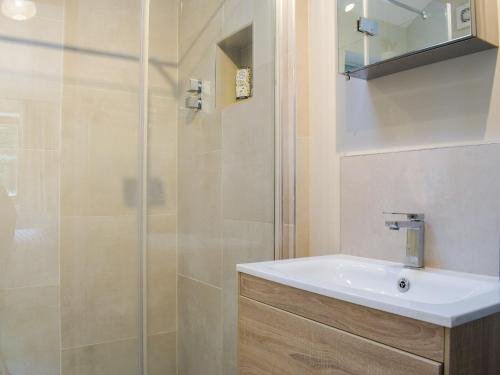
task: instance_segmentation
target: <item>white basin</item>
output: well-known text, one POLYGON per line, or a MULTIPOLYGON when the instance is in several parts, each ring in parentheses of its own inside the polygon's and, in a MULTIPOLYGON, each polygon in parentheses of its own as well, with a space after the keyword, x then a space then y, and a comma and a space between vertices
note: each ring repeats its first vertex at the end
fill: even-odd
POLYGON ((500 283, 499 278, 434 269, 415 270, 404 268, 401 264, 343 255, 327 256, 237 265, 238 271, 282 284, 342 300, 450 328, 500 311, 500 283), (404 293, 399 291, 397 285, 398 280, 404 277, 410 281, 410 289, 404 293))

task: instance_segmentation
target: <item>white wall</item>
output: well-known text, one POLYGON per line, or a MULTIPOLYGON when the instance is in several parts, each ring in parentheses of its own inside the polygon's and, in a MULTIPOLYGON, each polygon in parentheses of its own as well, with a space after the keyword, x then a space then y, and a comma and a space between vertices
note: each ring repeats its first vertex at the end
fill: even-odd
MULTIPOLYGON (((380 153, 386 154, 388 165, 399 158, 411 156, 407 153, 396 151, 438 149, 429 157, 443 163, 443 153, 437 152, 442 147, 457 147, 467 155, 469 148, 460 149, 465 145, 500 143, 500 65, 497 61, 498 50, 492 50, 458 58, 369 81, 356 80, 346 81, 336 74, 335 6, 326 1, 311 2, 311 96, 310 100, 311 112, 311 196, 311 241, 312 255, 339 251, 339 231, 343 249, 351 248, 352 243, 346 243, 345 229, 336 218, 340 207, 345 211, 345 196, 341 196, 338 203, 340 181, 349 173, 350 181, 356 181, 356 172, 361 177, 367 171, 360 166, 373 162, 369 155, 380 153), (346 157, 360 158, 360 164, 344 161, 346 157), (341 176, 338 159, 344 159, 341 176), (328 89, 331 83, 337 84, 334 91, 328 89), (358 171, 349 170, 355 165, 358 171)), ((456 178, 466 178, 473 175, 473 169, 461 172, 456 160, 451 159, 444 167, 441 185, 419 185, 417 190, 423 194, 433 194, 427 189, 441 189, 449 184, 446 167, 457 171, 456 178)), ((450 257, 456 257, 452 249, 441 243, 435 250, 433 265, 456 268, 463 267, 450 265, 450 257)), ((487 259, 484 263, 498 263, 498 240, 487 245, 474 256, 487 259)), ((386 206, 411 207, 405 194, 399 195, 396 189, 393 201, 386 201, 386 206)), ((483 197, 468 196, 468 203, 472 208, 482 202, 483 197)), ((472 209, 467 212, 479 222, 486 219, 472 209)), ((474 267, 473 272, 493 273, 493 267, 480 268, 474 267)), ((495 224, 488 234, 494 239, 496 230, 500 236, 500 224, 495 224)), ((430 229, 454 234, 444 221, 444 227, 430 229)), ((356 249, 357 253, 367 256, 373 255, 367 250, 356 249)), ((388 178, 386 174, 371 174, 373 179, 388 178)), ((495 152, 483 152, 480 157, 495 157, 495 152)), ((349 217, 355 222, 364 220, 361 210, 358 217, 349 217)), ((410 174, 414 171, 409 168, 393 172, 410 174)), ((410 155, 417 160, 425 155, 417 152, 410 155)), ((350 191, 356 186, 343 185, 343 192, 350 191)), ((483 175, 483 182, 488 183, 487 175, 483 175)), ((420 167, 433 168, 431 163, 420 167)), ((371 220, 384 221, 379 216, 371 220)), ((382 258, 387 258, 386 254, 377 254, 382 258)), ((368 187, 373 183, 365 180, 368 187)), ((380 231, 386 230, 382 224, 380 231)), ((417 168, 419 163, 410 166, 417 168)))
POLYGON ((336 60, 335 11, 336 4, 330 0, 312 0, 310 4, 310 40, 309 44, 310 62, 310 134, 310 255, 318 255, 331 253, 337 251, 340 239, 339 230, 339 182, 338 178, 339 162, 335 148, 336 141, 335 124, 336 103, 335 96, 335 90, 337 78, 336 69, 336 60))

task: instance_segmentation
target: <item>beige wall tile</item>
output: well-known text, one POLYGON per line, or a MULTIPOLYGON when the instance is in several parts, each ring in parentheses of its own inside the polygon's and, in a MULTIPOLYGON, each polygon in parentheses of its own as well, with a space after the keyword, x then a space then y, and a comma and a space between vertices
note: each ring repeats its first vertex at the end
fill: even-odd
POLYGON ((97 89, 79 86, 65 85, 64 96, 62 136, 62 162, 61 183, 62 187, 61 208, 63 215, 99 215, 104 216, 135 213, 138 159, 138 99, 136 93, 131 93, 97 89))
POLYGON ((274 218, 274 185, 269 182, 273 180, 274 174, 274 165, 270 163, 269 159, 261 158, 257 161, 248 161, 240 164, 230 162, 224 163, 223 182, 223 189, 224 193, 223 198, 224 218, 235 220, 243 220, 273 222, 274 218))
MULTIPOLYGON (((4 99, 43 101, 60 104, 62 88, 62 74, 63 70, 62 61, 62 52, 58 49, 33 48, 31 44, 25 45, 21 44, 5 44, 3 48, 4 53, 0 54, 0 96, 4 99)), ((61 25, 57 25, 58 29, 55 33, 57 38, 57 33, 61 33, 60 29, 61 25)), ((4 35, 13 36, 9 31, 4 31, 4 35)), ((44 25, 40 27, 46 27, 50 28, 50 25, 44 25)), ((28 43, 32 40, 28 38, 28 43)))
POLYGON ((64 55, 64 67, 65 81, 69 83, 75 83, 97 87, 132 91, 138 89, 139 71, 140 35, 140 26, 141 2, 137 0, 115 1, 93 1, 67 0, 65 10, 65 43, 68 47, 76 48, 76 51, 66 51, 64 55))
POLYGON ((124 216, 120 217, 64 217, 61 223, 61 281, 62 345, 63 349, 72 347, 90 345, 105 342, 125 339, 137 336, 137 293, 138 263, 137 224, 135 216, 124 216))
MULTIPOLYGON (((205 90, 202 95, 204 104, 204 109, 201 114, 212 113, 215 106, 215 61, 216 45, 220 40, 220 35, 222 24, 222 12, 218 11, 208 20, 209 13, 202 14, 198 11, 191 13, 187 13, 186 9, 192 7, 193 5, 203 7, 203 5, 195 5, 202 2, 198 0, 190 0, 188 6, 184 3, 180 21, 181 26, 179 42, 179 93, 185 94, 189 78, 194 78, 204 81, 205 90), (182 29, 182 23, 197 23, 198 16, 206 20, 202 23, 198 24, 202 29, 194 42, 185 40, 185 34, 182 29)), ((220 0, 209 0, 202 3, 213 3, 220 0)), ((184 102, 181 98, 180 107, 184 107, 184 102)), ((189 124, 192 121, 188 116, 187 120, 189 124)), ((205 117, 197 115, 192 117, 205 117)), ((187 26, 192 28, 192 25, 187 26)))
POLYGON ((179 78, 179 91, 180 95, 179 100, 179 160, 191 155, 204 154, 210 152, 220 150, 222 146, 222 141, 221 114, 216 110, 215 79, 215 47, 216 39, 209 42, 209 46, 200 53, 200 58, 193 56, 194 52, 190 52, 180 63, 179 78), (186 93, 190 77, 196 79, 203 81, 204 91, 201 96, 202 97, 203 107, 202 111, 198 112, 185 108, 185 99, 188 97, 186 93))
MULTIPOLYGON (((0 16, 0 34, 7 35, 13 37, 22 38, 27 41, 39 41, 57 43, 62 41, 63 33, 63 21, 44 17, 39 13, 28 22, 20 22, 7 17, 2 13, 0 16)), ((32 66, 35 66, 35 61, 31 59, 27 59, 24 63, 32 64, 32 66)), ((33 45, 28 47, 33 49, 33 45)))
POLYGON ((140 46, 139 42, 140 38, 140 24, 141 20, 140 16, 141 2, 138 0, 123 0, 125 1, 113 0, 104 2, 96 0, 89 0, 85 1, 77 0, 66 0, 65 5, 65 37, 66 43, 80 47, 95 48, 101 48, 111 52, 134 53, 138 53, 140 46))
POLYGON ((42 101, 24 101, 22 139, 22 147, 28 149, 59 150, 59 139, 61 124, 61 113, 62 107, 61 103, 53 103, 42 101))
POLYGON ((196 375, 200 374, 213 375, 222 375, 222 315, 221 311, 222 301, 220 289, 180 276, 178 280, 179 290, 179 313, 178 370, 181 375, 196 375))
POLYGON ((3 129, 0 133, 0 148, 18 148, 42 150, 58 150, 61 119, 61 102, 52 102, 48 100, 40 101, 12 99, 0 99, 0 123, 3 129), (11 131, 17 133, 17 139, 14 145, 11 142, 12 138, 7 135, 4 128, 6 126, 11 126, 11 131))
MULTIPOLYGON (((203 154, 220 150, 222 146, 222 135, 221 118, 220 113, 214 112, 195 113, 190 110, 179 108, 179 124, 178 133, 179 161, 189 156, 203 154)), ((182 105, 181 101, 179 104, 182 105)))
POLYGON ((233 34, 240 30, 241 30, 242 26, 246 26, 252 24, 255 17, 255 13, 254 10, 256 1, 252 0, 224 0, 224 10, 223 27, 222 34, 224 38, 233 34))
POLYGON ((37 212, 57 213, 59 207, 58 196, 58 190, 59 157, 57 153, 49 151, 45 152, 41 151, 23 150, 19 154, 18 190, 17 188, 16 204, 20 209, 25 208, 37 212))
POLYGON ((139 89, 139 76, 140 67, 137 55, 130 54, 115 52, 99 51, 98 54, 68 51, 64 55, 64 82, 68 84, 76 84, 84 86, 106 89, 124 91, 132 93, 139 89))
MULTIPOLYGON (((0 35, 10 38, 17 38, 17 42, 8 41, 2 43, 2 54, 0 54, 0 96, 4 98, 25 100, 29 99, 56 102, 60 102, 61 96, 62 66, 62 50, 58 48, 34 48, 33 43, 42 42, 53 44, 57 47, 62 43, 63 35, 63 23, 58 20, 37 16, 27 22, 20 23, 0 14, 0 35)), ((44 6, 39 13, 44 14, 44 6)))
POLYGON ((58 202, 59 192, 58 182, 59 168, 58 153, 50 151, 44 151, 22 150, 17 155, 16 174, 11 176, 17 180, 16 196, 5 197, 5 191, 8 186, 3 186, 2 211, 2 221, 5 226, 2 231, 4 240, 0 244, 0 287, 9 288, 49 285, 57 285, 59 281, 58 245, 59 227, 59 206, 58 202))
POLYGON ((180 0, 154 0, 150 2, 150 26, 149 47, 150 59, 149 82, 149 91, 155 95, 170 96, 177 96, 178 56, 178 27, 180 0))
MULTIPOLYGON (((265 1, 253 0, 254 6, 254 28, 256 31, 254 37, 254 41, 256 48, 254 48, 254 70, 268 64, 274 66, 275 56, 275 37, 276 32, 275 21, 275 3, 271 1, 265 1)), ((272 80, 266 83, 272 85, 274 80, 272 80)))
POLYGON ((153 335, 148 338, 148 373, 151 375, 177 375, 176 341, 177 337, 176 332, 172 332, 165 334, 153 335))
POLYGON ((2 360, 8 374, 23 375, 50 375, 59 374, 60 363, 59 320, 59 289, 55 287, 38 287, 34 288, 23 288, 0 291, 0 373, 2 369, 2 360))
POLYGON ((179 267, 178 272, 182 275, 217 286, 221 285, 221 264, 222 250, 221 235, 222 231, 221 212, 220 152, 214 152, 187 159, 179 159, 179 192, 178 203, 179 207, 178 220, 178 251, 179 267))
POLYGON ((245 263, 262 261, 274 259, 274 224, 270 223, 244 222, 225 220, 224 225, 223 283, 223 358, 224 374, 236 374, 238 326, 237 324, 238 288, 238 276, 236 270, 236 265, 240 263, 245 263))
POLYGON ((34 100, 40 101, 47 100, 51 102, 60 103, 62 92, 62 80, 59 76, 49 77, 43 77, 42 75, 32 74, 20 74, 17 72, 10 71, 5 74, 0 74, 0 93, 8 93, 8 98, 34 100))
POLYGON ((157 215, 148 217, 148 246, 147 251, 148 266, 147 270, 148 276, 148 335, 175 331, 177 325, 176 321, 177 305, 177 256, 176 215, 157 215))
POLYGON ((427 266, 498 276, 500 225, 500 209, 498 195, 500 187, 500 178, 497 172, 500 153, 499 144, 374 155, 343 158, 342 163, 342 248, 344 253, 402 262, 405 249, 405 233, 388 231, 385 227, 382 212, 416 212, 426 214, 426 262, 427 266))
POLYGON ((127 340, 111 342, 97 345, 62 350, 62 375, 109 375, 113 374, 128 375, 136 375, 139 370, 139 348, 137 339, 127 340))
POLYGON ((274 105, 274 45, 271 36, 274 32, 273 13, 268 2, 256 1, 189 0, 183 2, 180 22, 179 111, 179 208, 179 365, 179 373, 184 374, 236 374, 235 329, 235 263, 240 260, 259 260, 274 256, 274 105), (215 102, 215 46, 218 41, 246 26, 254 22, 255 49, 254 54, 254 83, 255 98, 219 111, 215 102), (184 108, 183 100, 188 78, 195 78, 204 80, 203 110, 196 114, 184 108), (240 222, 228 220, 223 223, 222 219, 244 220, 240 222))
POLYGON ((188 0, 183 2, 180 14, 179 27, 179 42, 181 62, 183 62, 185 54, 197 48, 196 45, 208 45, 207 40, 211 40, 215 32, 217 36, 220 32, 220 22, 222 19, 222 9, 224 0, 188 0))
POLYGON ((150 214, 169 214, 176 213, 177 209, 177 103, 176 98, 158 97, 152 97, 150 98, 148 157, 149 163, 148 169, 149 183, 149 189, 148 206, 150 214))
POLYGON ((270 64, 255 70, 255 97, 248 101, 231 107, 224 111, 222 116, 223 132, 223 198, 224 218, 228 219, 248 221, 274 222, 274 91, 268 85, 274 71, 270 64))
POLYGON ((44 0, 37 3, 37 17, 52 19, 57 20, 64 20, 64 10, 65 0, 44 0))

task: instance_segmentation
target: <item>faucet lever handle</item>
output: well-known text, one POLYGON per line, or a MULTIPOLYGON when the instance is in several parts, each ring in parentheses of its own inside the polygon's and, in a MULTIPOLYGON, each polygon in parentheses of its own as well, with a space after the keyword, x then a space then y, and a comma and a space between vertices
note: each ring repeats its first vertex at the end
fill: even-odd
POLYGON ((425 215, 423 214, 410 213, 392 212, 383 212, 383 214, 387 215, 391 215, 406 216, 408 220, 415 221, 424 221, 425 215))

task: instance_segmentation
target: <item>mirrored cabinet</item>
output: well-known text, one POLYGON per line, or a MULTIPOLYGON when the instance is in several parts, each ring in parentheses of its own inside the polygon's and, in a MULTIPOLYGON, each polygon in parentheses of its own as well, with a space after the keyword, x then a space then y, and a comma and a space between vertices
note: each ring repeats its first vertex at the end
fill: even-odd
POLYGON ((443 60, 492 48, 498 47, 498 31, 497 0, 337 0, 338 5, 339 69, 344 76, 371 79, 443 60))

